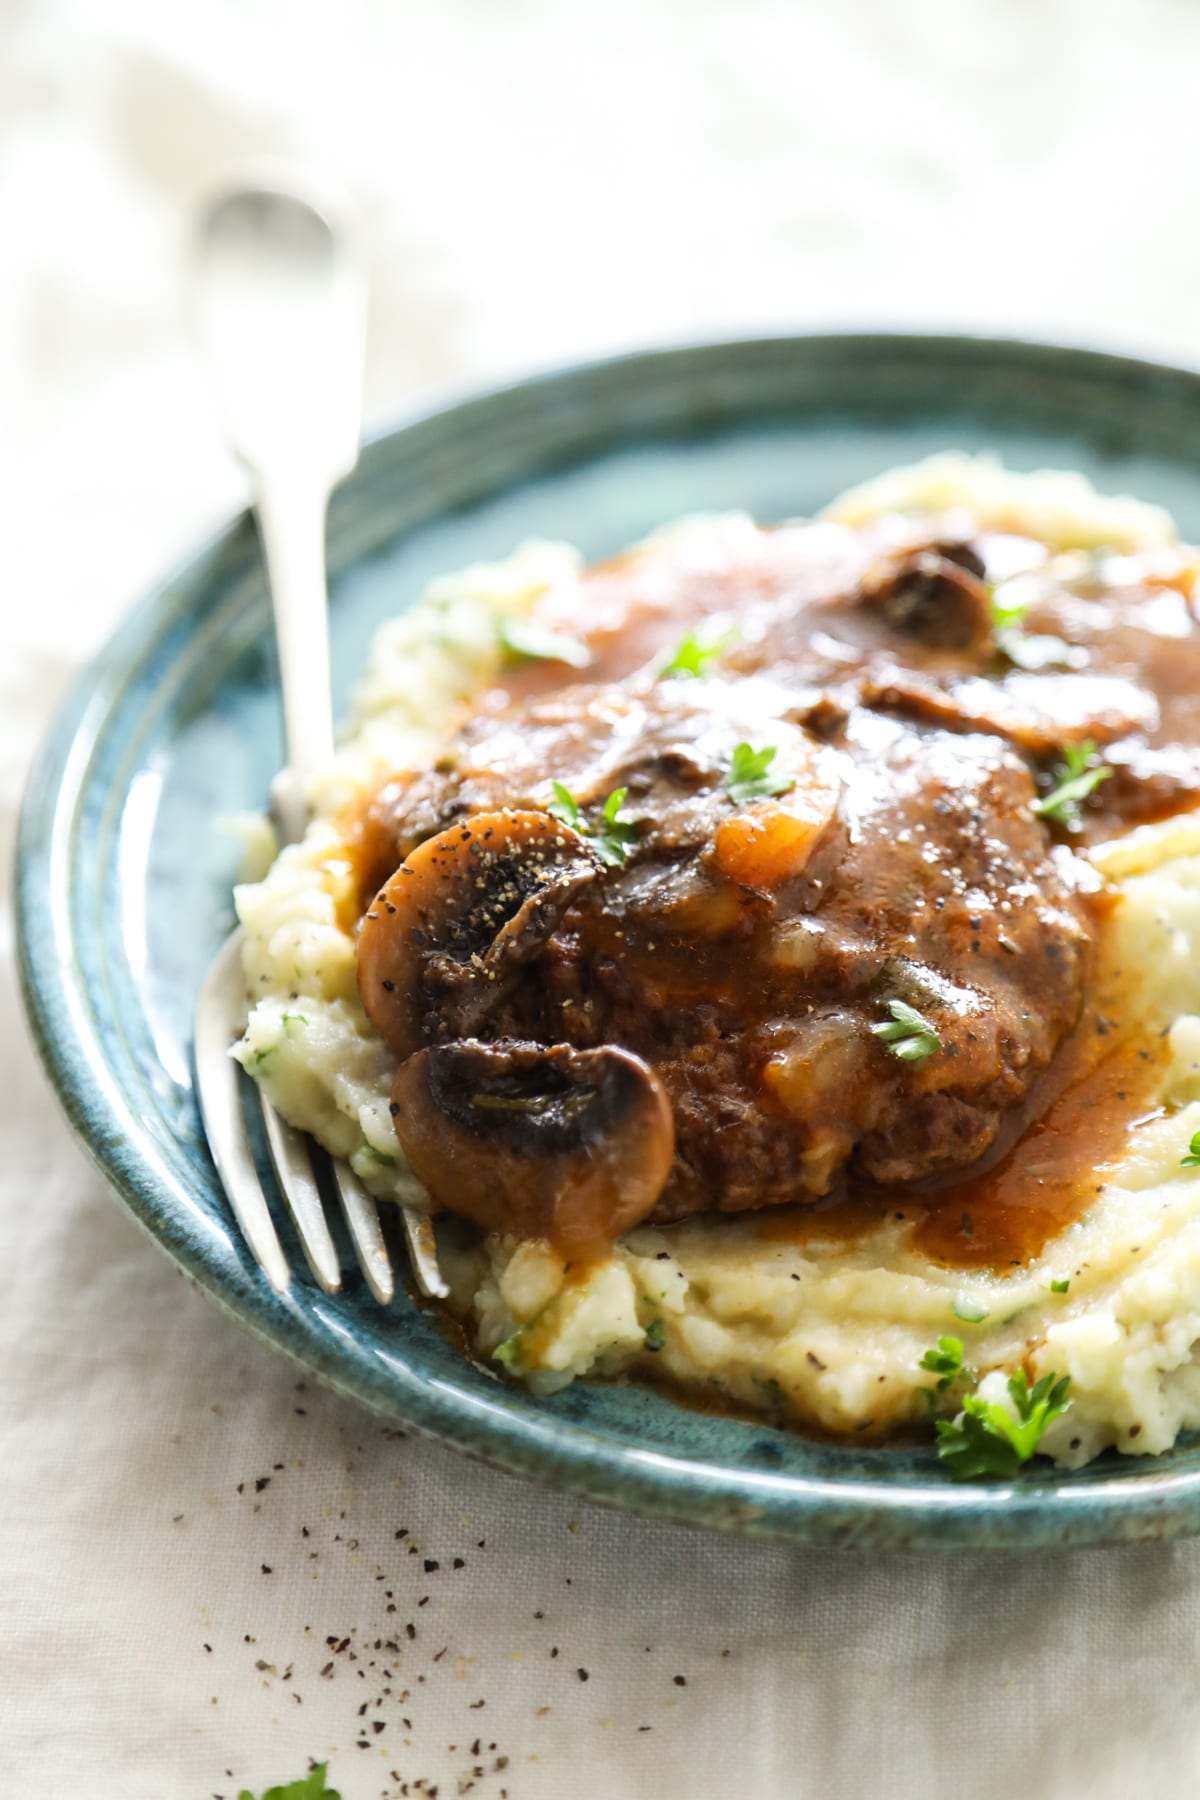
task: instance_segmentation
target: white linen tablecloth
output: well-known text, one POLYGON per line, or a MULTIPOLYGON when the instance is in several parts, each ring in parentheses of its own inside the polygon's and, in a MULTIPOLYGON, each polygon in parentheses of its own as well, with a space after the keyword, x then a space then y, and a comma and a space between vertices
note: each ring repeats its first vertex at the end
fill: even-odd
MULTIPOLYGON (((1198 354, 1195 101, 1200 15, 1186 0, 881 0, 832 8, 814 0, 458 0, 289 5, 282 0, 210 0, 204 7, 13 0, 0 13, 0 406, 6 523, 0 702, 0 822, 7 856, 24 767, 57 696, 130 598, 243 494, 222 452, 180 307, 179 256, 190 205, 236 157, 299 152, 358 192, 370 227, 375 297, 367 400, 375 418, 443 383, 642 340, 779 323, 954 321, 1198 354)), ((742 1543, 622 1517, 498 1475, 392 1430, 321 1391, 205 1305, 119 1211, 66 1133, 18 1021, 8 916, 4 915, 0 1113, 0 1793, 28 1800, 203 1800, 294 1778, 317 1756, 347 1800, 415 1793, 537 1800, 745 1795, 829 1800, 1193 1794, 1200 1771, 1200 1545, 953 1561, 837 1555, 742 1543)))

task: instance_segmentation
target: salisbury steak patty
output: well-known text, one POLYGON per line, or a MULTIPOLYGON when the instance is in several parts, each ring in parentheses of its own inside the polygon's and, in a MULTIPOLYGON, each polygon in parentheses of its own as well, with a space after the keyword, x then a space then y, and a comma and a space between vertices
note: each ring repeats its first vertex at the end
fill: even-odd
MULTIPOLYGON (((360 945, 360 987, 369 1015, 403 1060, 463 1043, 458 1060, 438 1067, 439 1092, 455 1092, 454 1158, 420 1157, 436 1202, 493 1228, 513 1227, 510 1181, 466 1179, 466 1165, 496 1158, 499 1126, 519 1115, 529 1170, 540 1170, 538 1126, 559 1174, 538 1222, 522 1211, 520 1232, 565 1236, 574 1249, 598 1245, 614 1228, 604 1142, 589 1128, 572 1159, 564 1150, 563 1048, 629 1053, 630 1118, 659 1122, 658 1092, 669 1102, 674 1154, 655 1123, 643 1159, 668 1173, 640 1198, 640 1215, 666 1220, 709 1208, 730 1211, 823 1197, 851 1171, 885 1182, 915 1182, 965 1167, 984 1154, 1080 1013, 1089 939, 1086 865, 1051 838, 1032 808, 1038 794, 1029 764, 997 735, 942 729, 840 699, 823 706, 767 679, 664 681, 641 676, 484 710, 469 722, 435 772, 399 778, 380 793, 367 826, 368 863, 376 879, 397 869, 368 910, 360 945), (478 1044, 488 1044, 487 1081, 471 1099, 478 1044), (921 1016, 915 1040, 893 1029, 907 1007, 921 1016), (569 1188, 597 1199, 563 1205, 569 1188), (820 738, 797 721, 818 718, 820 738)), ((428 1146, 436 1094, 418 1066, 398 1081, 392 1104, 399 1139, 428 1146)), ((617 1124, 610 1156, 629 1158, 617 1124)))

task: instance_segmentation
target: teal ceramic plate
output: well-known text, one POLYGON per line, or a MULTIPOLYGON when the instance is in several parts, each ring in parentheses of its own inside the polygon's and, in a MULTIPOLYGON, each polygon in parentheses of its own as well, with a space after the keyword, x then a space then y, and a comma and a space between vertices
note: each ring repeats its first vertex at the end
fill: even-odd
MULTIPOLYGON (((635 1386, 583 1384, 541 1403, 472 1366, 406 1293, 384 1314, 354 1274, 333 1300, 298 1275, 288 1298, 276 1297, 246 1254, 213 1173, 198 1124, 189 1062, 191 1006, 203 968, 228 927, 237 848, 213 823, 218 815, 260 806, 281 751, 264 579, 251 524, 243 518, 136 608, 69 698, 39 758, 26 798, 19 859, 20 934, 26 1002, 42 1054, 72 1123, 124 1203, 168 1254, 224 1309, 342 1393, 491 1462, 623 1507, 747 1534, 876 1547, 1026 1547, 1168 1536, 1200 1528, 1200 1447, 1188 1443, 1158 1460, 1103 1458, 1076 1475, 1035 1471, 1011 1486, 952 1486, 930 1450, 818 1445, 768 1427, 699 1413, 635 1386)), ((832 336, 732 342, 637 355, 540 377, 424 416, 371 444, 331 509, 330 550, 336 691, 343 699, 377 623, 410 601, 433 574, 506 553, 527 534, 567 537, 593 558, 616 550, 660 522, 691 511, 745 507, 766 520, 810 512, 847 484, 941 447, 993 448, 1015 467, 1064 466, 1173 508, 1186 535, 1200 537, 1200 375, 1093 352, 958 337, 832 336)))

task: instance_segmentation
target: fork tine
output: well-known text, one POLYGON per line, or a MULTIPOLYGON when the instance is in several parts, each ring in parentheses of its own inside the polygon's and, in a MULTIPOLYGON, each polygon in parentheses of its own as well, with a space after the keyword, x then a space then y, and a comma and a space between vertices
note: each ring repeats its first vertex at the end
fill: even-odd
MULTIPOLYGON (((246 1135, 239 1090, 241 1071, 229 1053, 245 1015, 242 963, 243 932, 239 929, 226 940, 205 977, 196 1006, 194 1040, 197 1097, 214 1161, 246 1241, 271 1284, 281 1294, 288 1290, 290 1274, 246 1135)), ((339 1258, 329 1230, 313 1160, 311 1139, 285 1122, 260 1094, 265 1134, 280 1188, 313 1275, 326 1293, 339 1293, 342 1283, 339 1258)), ((395 1298, 395 1280, 374 1200, 345 1162, 330 1159, 350 1237, 361 1269, 374 1297, 385 1306, 395 1298)), ((424 1214, 403 1206, 401 1216, 414 1277, 423 1295, 444 1299, 450 1292, 440 1273, 432 1221, 424 1214)))
POLYGON ((389 1305, 395 1296, 395 1281, 375 1201, 348 1165, 339 1159, 334 1159, 332 1166, 346 1223, 360 1267, 374 1297, 383 1305, 389 1305))
POLYGON ((327 1294, 337 1294, 342 1286, 340 1262, 329 1230, 306 1136, 284 1121, 264 1098, 262 1111, 268 1145, 281 1192, 314 1277, 327 1294))
POLYGON ((411 1207, 404 1207, 401 1214, 411 1265, 419 1287, 426 1297, 437 1299, 448 1297, 450 1290, 441 1274, 432 1220, 430 1216, 411 1207))
POLYGON ((237 1018, 243 1001, 240 930, 226 941, 207 974, 197 1002, 194 1037, 197 1098, 214 1162, 248 1247, 273 1287, 282 1295, 289 1287, 290 1271, 273 1222, 246 1137, 239 1096, 240 1069, 228 1054, 231 1044, 230 1021, 237 1018))

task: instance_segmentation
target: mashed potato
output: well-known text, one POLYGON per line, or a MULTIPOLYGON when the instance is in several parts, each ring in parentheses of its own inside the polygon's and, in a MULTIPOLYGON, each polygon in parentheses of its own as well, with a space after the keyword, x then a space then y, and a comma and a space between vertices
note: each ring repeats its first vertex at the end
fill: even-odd
MULTIPOLYGON (((1146 1016, 1168 1035, 1159 1109, 1097 1175, 1098 1198, 1088 1213, 1012 1275, 946 1268, 916 1248, 910 1222, 895 1218, 850 1241, 813 1226, 795 1243, 770 1234, 756 1215, 633 1230, 604 1264, 572 1271, 546 1246, 442 1232, 442 1265, 479 1351, 545 1393, 585 1374, 642 1373, 780 1420, 837 1433, 878 1434, 927 1416, 930 1379, 919 1359, 939 1335, 956 1335, 978 1376, 1027 1369, 1071 1376, 1071 1410, 1049 1429, 1040 1447, 1063 1464, 1080 1465, 1110 1444, 1130 1453, 1158 1453, 1200 1418, 1200 1168, 1180 1164, 1200 1120, 1200 817, 1144 828, 1091 854, 1124 896, 1107 952, 1137 970, 1146 1016)), ((478 565, 436 583, 419 603, 378 633, 338 757, 313 790, 314 821, 303 842, 282 851, 263 881, 238 889, 250 1018, 236 1054, 283 1115, 345 1159, 379 1198, 422 1204, 422 1193, 404 1165, 387 1110, 394 1060, 367 1022, 355 986, 355 874, 340 825, 349 807, 396 767, 427 765, 501 663, 500 622, 530 611, 550 589, 560 606, 580 572, 580 556, 566 544, 529 543, 499 565, 478 565)), ((1102 498, 1078 474, 1013 474, 991 460, 942 455, 844 494, 824 516, 852 526, 883 514, 967 506, 983 526, 1036 536, 1066 552, 1143 550, 1175 541, 1168 515, 1134 500, 1102 498)), ((698 546, 745 532, 746 520, 737 515, 669 527, 698 546)))

